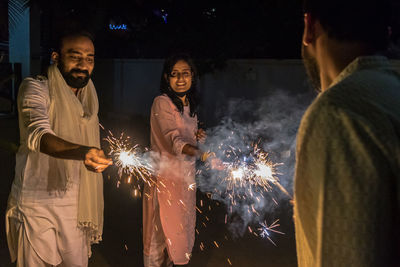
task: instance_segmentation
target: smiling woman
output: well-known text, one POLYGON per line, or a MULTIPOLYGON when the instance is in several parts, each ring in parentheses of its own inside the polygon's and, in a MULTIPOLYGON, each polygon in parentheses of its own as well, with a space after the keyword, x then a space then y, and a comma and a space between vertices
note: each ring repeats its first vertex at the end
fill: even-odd
POLYGON ((192 77, 193 73, 191 69, 191 68, 187 62, 183 60, 179 60, 173 67, 173 68, 170 74, 165 74, 165 79, 168 79, 171 88, 178 97, 180 97, 183 102, 186 103, 186 95, 189 89, 191 88, 192 84, 192 77))
POLYGON ((197 70, 191 58, 185 54, 177 54, 166 59, 163 69, 160 84, 160 88, 161 92, 169 97, 180 113, 183 113, 183 107, 188 105, 190 112, 190 116, 194 117, 197 111, 197 103, 198 101, 196 93, 197 79, 197 70))
POLYGON ((197 106, 196 97, 196 69, 190 58, 185 55, 175 55, 165 61, 161 77, 161 83, 160 87, 162 95, 156 97, 152 105, 150 122, 151 126, 151 146, 156 164, 155 187, 145 184, 144 193, 148 198, 143 199, 143 231, 144 253, 144 266, 167 266, 187 264, 190 259, 194 242, 196 189, 195 190, 195 160, 201 153, 197 146, 198 137, 202 135, 203 131, 198 129, 196 111, 197 106))
MULTIPOLYGON (((198 129, 197 120, 196 84, 197 74, 195 66, 190 58, 186 55, 175 55, 166 59, 161 76, 161 83, 160 87, 162 95, 156 97, 153 102, 150 118, 151 132, 151 148, 154 153, 156 185, 145 184, 143 195, 147 196, 143 201, 143 232, 144 254, 144 266, 167 266, 187 264, 190 260, 195 237, 194 233, 196 213, 195 205, 196 201, 195 164, 196 157, 204 161, 210 157, 210 153, 203 153, 198 147, 198 141, 204 141, 205 133, 202 129, 198 129)), ((210 159, 211 168, 218 168, 218 158, 210 159)))

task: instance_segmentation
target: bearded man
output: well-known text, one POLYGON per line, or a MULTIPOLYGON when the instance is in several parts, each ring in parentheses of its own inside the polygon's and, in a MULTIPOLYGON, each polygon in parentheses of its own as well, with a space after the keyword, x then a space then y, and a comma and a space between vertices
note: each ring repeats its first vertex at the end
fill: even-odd
POLYGON ((303 58, 309 76, 321 92, 307 110, 301 122, 297 139, 296 166, 294 192, 294 215, 298 262, 299 267, 350 266, 354 267, 399 266, 400 170, 400 76, 390 64, 387 58, 380 56, 380 52, 386 49, 389 38, 390 6, 387 0, 304 0, 304 9, 303 58))
POLYGON ((18 102, 20 137, 20 146, 16 156, 15 176, 10 195, 6 215, 6 227, 8 243, 12 262, 17 261, 17 266, 87 266, 90 253, 90 244, 101 241, 103 222, 103 182, 101 172, 112 163, 100 148, 98 113, 98 101, 95 88, 90 78, 94 65, 94 46, 91 34, 82 31, 65 33, 60 39, 57 51, 52 53, 51 58, 54 63, 48 68, 47 77, 25 78, 19 89, 18 102))

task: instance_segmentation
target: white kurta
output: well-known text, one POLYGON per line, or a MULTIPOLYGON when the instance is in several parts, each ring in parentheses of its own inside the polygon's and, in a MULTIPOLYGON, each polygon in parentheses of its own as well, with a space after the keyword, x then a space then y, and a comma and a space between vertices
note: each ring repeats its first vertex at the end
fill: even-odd
POLYGON ((305 113, 299 129, 297 143, 297 157, 294 192, 294 209, 297 251, 299 267, 350 266, 354 267, 399 266, 398 254, 399 250, 400 180, 400 76, 390 66, 385 57, 360 57, 347 66, 328 89, 319 95, 305 113))
POLYGON ((149 197, 144 197, 143 223, 144 255, 150 255, 151 240, 153 235, 158 233, 153 224, 155 209, 152 198, 156 193, 158 200, 161 225, 166 238, 166 244, 170 258, 176 264, 187 264, 190 258, 194 241, 195 220, 196 216, 195 209, 195 187, 189 189, 190 185, 195 183, 195 158, 182 154, 182 150, 185 144, 196 145, 197 117, 191 117, 189 113, 189 107, 184 107, 183 115, 179 112, 168 96, 162 95, 155 98, 151 111, 151 147, 154 152, 157 152, 160 157, 157 163, 157 181, 158 191, 154 186, 150 187, 146 185, 145 191, 149 197))
POLYGON ((81 162, 73 161, 76 166, 68 180, 67 190, 63 190, 63 185, 51 175, 54 170, 49 165, 49 156, 39 151, 41 137, 46 133, 54 134, 50 126, 48 109, 50 104, 48 85, 48 80, 43 77, 38 79, 28 78, 23 81, 19 89, 18 102, 20 138, 20 146, 16 156, 15 176, 9 199, 6 217, 8 243, 12 260, 16 259, 19 250, 23 245, 18 235, 18 227, 23 226, 29 244, 35 251, 41 259, 50 264, 56 265, 62 262, 62 256, 66 251, 75 246, 76 250, 80 250, 79 255, 73 255, 77 262, 87 262, 87 255, 85 246, 82 242, 86 244, 86 240, 77 226, 77 208, 79 189, 80 166, 81 162))

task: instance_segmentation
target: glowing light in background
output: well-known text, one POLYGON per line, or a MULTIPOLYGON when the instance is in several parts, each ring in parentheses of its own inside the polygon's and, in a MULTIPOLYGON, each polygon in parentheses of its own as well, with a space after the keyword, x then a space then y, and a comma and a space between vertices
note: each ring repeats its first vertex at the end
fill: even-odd
POLYGON ((112 30, 126 30, 128 29, 126 24, 121 24, 115 25, 117 24, 111 24, 110 22, 109 27, 109 29, 112 30))
POLYGON ((216 18, 216 8, 210 8, 204 11, 203 12, 204 15, 208 17, 206 18, 213 19, 211 18, 216 18))
POLYGON ((168 14, 166 10, 164 9, 156 9, 154 10, 153 11, 154 15, 155 15, 161 18, 165 24, 169 21, 167 21, 168 14))

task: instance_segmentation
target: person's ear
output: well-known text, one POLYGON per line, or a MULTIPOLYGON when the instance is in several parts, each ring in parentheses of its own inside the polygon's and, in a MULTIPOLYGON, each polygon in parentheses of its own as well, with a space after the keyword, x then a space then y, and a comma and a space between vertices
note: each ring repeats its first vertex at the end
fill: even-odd
POLYGON ((168 75, 166 74, 164 74, 164 79, 165 79, 168 84, 169 82, 168 75))
POLYGON ((315 27, 315 21, 311 15, 309 14, 311 13, 305 13, 304 16, 304 30, 302 40, 302 42, 304 46, 308 46, 310 44, 314 41, 316 36, 315 27))
POLYGON ((58 63, 59 61, 59 53, 55 52, 52 52, 51 55, 51 61, 54 63, 58 63))

